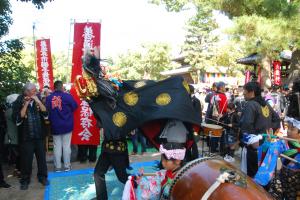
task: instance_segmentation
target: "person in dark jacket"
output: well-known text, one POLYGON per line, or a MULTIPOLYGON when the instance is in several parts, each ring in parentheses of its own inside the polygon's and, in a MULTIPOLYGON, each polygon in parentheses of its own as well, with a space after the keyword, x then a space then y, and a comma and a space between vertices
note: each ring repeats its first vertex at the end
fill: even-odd
POLYGON ((4 140, 6 125, 4 106, 0 105, 0 188, 10 188, 11 186, 5 182, 3 173, 2 168, 3 152, 4 144, 4 140))
POLYGON ((33 156, 35 154, 37 160, 38 170, 37 174, 38 180, 44 186, 49 184, 47 177, 47 170, 46 159, 45 144, 44 119, 48 117, 48 112, 47 114, 46 108, 41 101, 36 95, 36 86, 32 83, 27 83, 24 87, 24 91, 22 95, 19 96, 13 105, 13 118, 17 125, 20 137, 21 161, 21 179, 20 181, 21 185, 20 190, 27 190, 30 182, 30 178, 32 170, 32 166, 33 156))
POLYGON ((229 162, 233 162, 235 161, 234 156, 234 152, 236 147, 238 143, 238 141, 239 127, 238 127, 240 119, 236 109, 236 107, 234 103, 229 103, 227 107, 227 112, 222 119, 222 121, 228 125, 224 127, 226 131, 225 138, 225 145, 226 145, 224 161, 225 160, 229 162))
POLYGON ((208 103, 208 105, 205 116, 205 122, 207 123, 211 123, 211 120, 208 120, 212 118, 213 109, 212 106, 211 100, 214 95, 217 91, 217 83, 213 83, 212 87, 211 92, 208 93, 205 98, 205 103, 208 103))
POLYGON ((62 170, 61 165, 61 157, 63 151, 64 169, 65 171, 69 171, 71 168, 70 157, 71 159, 71 139, 74 123, 73 113, 78 106, 76 102, 73 97, 69 94, 63 91, 63 85, 62 81, 55 81, 54 86, 55 91, 50 95, 46 99, 46 106, 49 113, 49 120, 51 124, 51 128, 53 137, 54 149, 53 148, 54 154, 54 159, 55 171, 57 172, 62 170))
POLYGON ((6 97, 6 111, 5 109, 6 126, 7 126, 5 138, 5 143, 8 147, 9 159, 9 164, 15 164, 15 169, 13 173, 15 177, 16 176, 20 178, 20 149, 18 131, 18 127, 17 127, 15 122, 12 117, 13 109, 12 107, 14 102, 15 102, 19 95, 20 94, 12 94, 6 97))
MULTIPOLYGON (((298 115, 299 117, 300 109, 299 103, 300 99, 300 78, 293 82, 293 85, 292 90, 290 95, 288 95, 289 106, 287 110, 287 116, 289 116, 297 119, 298 115)), ((300 120, 299 118, 298 120, 300 120)))
POLYGON ((266 103, 266 102, 261 95, 261 89, 258 82, 249 82, 244 85, 244 97, 247 102, 242 112, 240 123, 241 134, 243 138, 242 142, 244 143, 245 147, 243 147, 241 168, 249 177, 254 177, 258 169, 257 149, 259 145, 259 142, 263 137, 259 134, 268 133, 271 129, 276 130, 280 128, 280 119, 278 114, 274 111, 270 105, 266 103))

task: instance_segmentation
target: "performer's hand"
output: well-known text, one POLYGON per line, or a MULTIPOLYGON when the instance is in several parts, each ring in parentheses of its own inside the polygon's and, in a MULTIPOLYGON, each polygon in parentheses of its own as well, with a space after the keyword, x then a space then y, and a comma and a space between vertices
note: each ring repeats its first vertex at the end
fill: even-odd
POLYGON ((233 125, 232 124, 228 124, 229 127, 233 127, 233 125))

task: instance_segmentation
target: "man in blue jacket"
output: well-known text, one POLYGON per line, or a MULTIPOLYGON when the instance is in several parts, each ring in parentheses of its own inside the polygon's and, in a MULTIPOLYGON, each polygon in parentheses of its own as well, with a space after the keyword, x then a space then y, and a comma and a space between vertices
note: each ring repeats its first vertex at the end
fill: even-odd
POLYGON ((61 161, 62 153, 63 151, 64 170, 68 172, 71 168, 70 158, 71 156, 71 139, 73 128, 74 122, 73 117, 73 113, 78 106, 77 104, 71 95, 63 91, 63 85, 62 81, 56 81, 54 84, 55 91, 50 95, 46 99, 46 106, 49 113, 49 120, 51 124, 53 138, 54 150, 53 148, 54 154, 54 159, 55 171, 58 172, 62 170, 61 161))

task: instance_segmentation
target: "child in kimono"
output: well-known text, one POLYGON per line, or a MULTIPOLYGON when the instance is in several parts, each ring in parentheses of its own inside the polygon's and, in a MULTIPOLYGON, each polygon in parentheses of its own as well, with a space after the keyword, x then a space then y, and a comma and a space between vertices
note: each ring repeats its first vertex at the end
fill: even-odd
POLYGON ((151 176, 143 176, 143 174, 133 177, 132 175, 129 179, 126 184, 123 192, 123 196, 122 200, 141 200, 152 199, 150 200, 168 199, 170 192, 170 188, 173 180, 177 173, 184 163, 185 154, 186 150, 183 144, 177 143, 169 143, 161 144, 159 150, 161 154, 161 163, 164 169, 157 172, 151 176), (133 186, 137 183, 137 188, 133 190, 133 186))

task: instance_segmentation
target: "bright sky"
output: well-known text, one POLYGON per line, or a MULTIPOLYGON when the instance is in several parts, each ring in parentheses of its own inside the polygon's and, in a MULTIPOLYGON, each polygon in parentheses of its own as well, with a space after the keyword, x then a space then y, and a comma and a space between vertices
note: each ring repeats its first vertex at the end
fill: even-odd
POLYGON ((38 10, 30 3, 24 3, 11 0, 14 24, 11 26, 8 38, 32 37, 32 28, 34 21, 36 24, 36 29, 35 34, 37 38, 50 38, 53 52, 68 50, 69 42, 73 40, 73 33, 70 35, 70 23, 72 18, 79 22, 84 22, 88 20, 91 22, 97 22, 101 20, 102 24, 101 37, 101 53, 104 59, 109 56, 115 57, 121 53, 125 53, 128 49, 133 50, 137 50, 141 43, 148 42, 164 42, 169 43, 172 47, 174 57, 180 53, 180 46, 184 43, 185 32, 184 28, 185 22, 192 16, 192 11, 186 11, 178 13, 173 13, 167 12, 163 6, 158 6, 150 4, 145 0, 56 0, 46 4, 44 10, 38 10))

